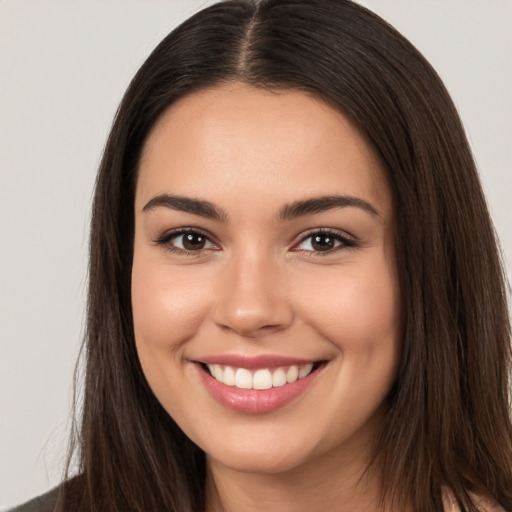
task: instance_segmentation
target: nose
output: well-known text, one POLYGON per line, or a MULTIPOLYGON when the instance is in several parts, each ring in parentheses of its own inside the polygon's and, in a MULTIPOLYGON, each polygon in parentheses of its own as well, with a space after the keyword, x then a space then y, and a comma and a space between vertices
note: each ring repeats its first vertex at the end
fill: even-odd
POLYGON ((285 329, 292 323, 293 315, 291 304, 287 297, 285 281, 282 270, 277 263, 272 263, 263 258, 241 256, 238 260, 227 264, 218 282, 213 315, 214 322, 223 329, 228 330, 246 338, 258 338, 271 333, 285 329))

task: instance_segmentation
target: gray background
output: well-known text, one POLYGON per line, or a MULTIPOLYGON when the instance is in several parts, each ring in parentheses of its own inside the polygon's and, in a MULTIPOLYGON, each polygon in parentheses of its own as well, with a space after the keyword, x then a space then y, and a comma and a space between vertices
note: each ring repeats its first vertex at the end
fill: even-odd
MULTIPOLYGON (((172 27, 208 2, 193 0, 0 0, 0 508, 17 504, 59 483, 66 445, 73 370, 83 326, 89 211, 95 172, 115 110, 130 79, 149 52, 172 27)), ((508 0, 372 0, 363 2, 393 24, 431 60, 452 93, 466 125, 510 271, 512 259, 512 93, 512 2, 508 0)))

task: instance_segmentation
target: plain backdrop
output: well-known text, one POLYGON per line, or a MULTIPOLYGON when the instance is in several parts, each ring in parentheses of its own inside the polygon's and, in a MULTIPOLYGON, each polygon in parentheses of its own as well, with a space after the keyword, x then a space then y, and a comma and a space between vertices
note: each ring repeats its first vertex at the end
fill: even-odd
MULTIPOLYGON (((0 0, 0 508, 12 506, 47 490, 59 482, 66 448, 73 371, 83 328, 89 210, 96 169, 115 110, 131 77, 155 45, 178 23, 209 2, 192 0, 0 0)), ((388 20, 414 43, 434 65, 450 90, 466 125, 510 271, 512 256, 512 2, 508 0, 370 0, 362 2, 388 20)))

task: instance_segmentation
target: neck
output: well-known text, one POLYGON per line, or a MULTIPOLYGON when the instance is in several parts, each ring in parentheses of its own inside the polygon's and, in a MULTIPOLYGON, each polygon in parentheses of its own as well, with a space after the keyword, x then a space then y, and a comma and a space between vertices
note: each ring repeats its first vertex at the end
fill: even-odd
POLYGON ((340 453, 332 453, 312 460, 290 470, 279 473, 257 473, 237 471, 209 458, 206 491, 207 512, 254 512, 264 510, 278 510, 282 512, 309 512, 313 510, 335 510, 339 512, 383 512, 380 501, 382 480, 375 464, 370 467, 361 466, 361 457, 340 457, 340 453))

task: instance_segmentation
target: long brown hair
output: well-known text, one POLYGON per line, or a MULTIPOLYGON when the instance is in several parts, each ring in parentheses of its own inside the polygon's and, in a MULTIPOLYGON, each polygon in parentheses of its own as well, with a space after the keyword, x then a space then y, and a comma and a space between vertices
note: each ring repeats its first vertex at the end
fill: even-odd
POLYGON ((356 125, 381 156, 392 188, 396 213, 397 251, 403 320, 403 351, 397 377, 388 398, 389 410, 377 448, 378 462, 383 464, 384 498, 398 510, 408 499, 417 511, 439 511, 443 485, 451 489, 463 510, 475 510, 467 492, 474 487, 488 490, 507 510, 512 510, 512 433, 509 398, 510 332, 505 285, 495 235, 474 163, 458 114, 437 73, 413 46, 378 16, 347 0, 227 0, 197 13, 167 36, 150 55, 129 86, 118 111, 103 156, 96 183, 91 230, 87 329, 84 347, 86 366, 83 402, 76 405, 80 417, 70 451, 78 460, 78 476, 62 486, 58 510, 103 511, 200 511, 204 509, 205 457, 201 450, 188 439, 156 400, 144 377, 136 354, 131 313, 130 284, 134 226, 134 191, 139 157, 148 134, 164 111, 178 98, 203 88, 236 81, 259 88, 303 90, 313 94, 343 112, 356 125))

